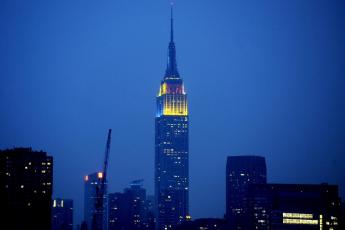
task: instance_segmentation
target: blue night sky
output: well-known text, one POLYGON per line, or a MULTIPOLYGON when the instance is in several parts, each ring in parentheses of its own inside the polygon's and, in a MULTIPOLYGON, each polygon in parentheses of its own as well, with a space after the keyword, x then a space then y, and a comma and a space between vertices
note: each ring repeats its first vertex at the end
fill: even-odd
MULTIPOLYGON (((340 194, 345 196, 345 2, 340 0, 272 0, 252 1, 208 0, 177 0, 175 6, 175 38, 179 71, 184 80, 189 99, 190 117, 190 208, 192 217, 221 217, 225 210, 225 170, 226 156, 252 154, 266 156, 269 182, 296 183, 317 183, 326 182, 340 185, 340 194)), ((153 193, 155 97, 165 70, 169 31, 169 0, 64 0, 54 1, 1 0, 0 5, 0 149, 23 146, 46 151, 54 157, 54 197, 71 198, 75 200, 76 224, 82 219, 83 201, 83 176, 101 169, 108 127, 114 129, 109 169, 109 192, 122 191, 131 180, 143 178, 149 194, 153 193)))

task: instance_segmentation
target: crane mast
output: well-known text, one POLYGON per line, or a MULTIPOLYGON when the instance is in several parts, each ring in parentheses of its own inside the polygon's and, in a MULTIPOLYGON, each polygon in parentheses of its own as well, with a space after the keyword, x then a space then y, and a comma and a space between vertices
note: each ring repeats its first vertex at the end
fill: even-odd
POLYGON ((92 230, 106 230, 108 226, 104 226, 105 219, 106 221, 105 210, 105 204, 104 200, 106 193, 106 189, 105 187, 107 179, 107 172, 109 155, 110 151, 111 141, 111 134, 112 130, 110 128, 108 131, 108 135, 106 144, 104 160, 103 166, 103 170, 100 175, 99 173, 98 180, 96 191, 95 208, 95 210, 93 214, 92 223, 92 230))

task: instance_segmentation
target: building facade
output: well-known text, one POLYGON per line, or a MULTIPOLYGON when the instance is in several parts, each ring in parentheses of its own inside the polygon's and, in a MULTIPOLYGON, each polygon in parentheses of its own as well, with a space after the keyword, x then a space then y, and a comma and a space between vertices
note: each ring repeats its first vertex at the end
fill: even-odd
POLYGON ((176 230, 227 230, 227 227, 225 219, 209 218, 200 218, 202 219, 191 220, 184 223, 177 227, 176 230))
POLYGON ((154 230, 154 224, 150 216, 149 207, 147 206, 146 191, 142 186, 142 182, 138 180, 139 181, 133 181, 130 187, 125 189, 123 193, 110 193, 108 196, 108 230, 135 230, 133 229, 142 230, 144 229, 149 230, 154 230))
POLYGON ((45 152, 41 152, 34 151, 30 148, 15 148, 8 150, 0 151, 0 200, 0 210, 3 216, 1 225, 11 230, 28 229, 51 229, 51 224, 52 187, 53 181, 53 158, 45 152))
POLYGON ((62 199, 58 198, 53 200, 52 211, 52 230, 73 230, 73 200, 69 199, 62 199))
POLYGON ((338 187, 334 185, 322 184, 318 185, 304 184, 252 184, 249 189, 249 193, 248 197, 250 205, 251 214, 248 218, 253 225, 251 229, 257 229, 268 230, 272 229, 281 230, 295 229, 316 230, 330 230, 343 229, 341 225, 341 204, 338 192, 338 187))
POLYGON ((176 52, 173 33, 173 19, 171 16, 171 28, 170 41, 168 49, 168 60, 167 67, 164 78, 161 82, 159 92, 156 98, 157 105, 155 123, 155 201, 157 229, 170 229, 174 226, 183 223, 189 214, 189 148, 188 137, 189 123, 187 97, 182 80, 177 69, 176 56, 176 52))
POLYGON ((226 218, 230 229, 251 229, 249 225, 250 223, 248 220, 249 211, 248 202, 248 189, 251 184, 267 184, 266 167, 265 158, 260 156, 230 156, 227 158, 226 173, 226 218))
POLYGON ((101 222, 103 226, 94 226, 97 221, 99 221, 94 218, 98 218, 100 213, 99 214, 96 210, 96 203, 99 198, 99 188, 100 184, 103 179, 103 173, 101 172, 97 172, 88 175, 84 177, 84 220, 86 223, 89 230, 98 229, 101 227, 101 229, 106 230, 107 226, 107 184, 105 184, 105 190, 103 198, 103 204, 102 215, 103 221, 101 222))

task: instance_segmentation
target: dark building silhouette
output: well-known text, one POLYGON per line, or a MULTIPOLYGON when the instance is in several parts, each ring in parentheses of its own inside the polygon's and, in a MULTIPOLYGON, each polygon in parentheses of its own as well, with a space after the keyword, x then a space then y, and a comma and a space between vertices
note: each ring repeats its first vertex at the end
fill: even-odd
MULTIPOLYGON (((99 196, 98 193, 99 183, 100 185, 102 178, 103 180, 103 173, 101 172, 97 172, 88 175, 84 177, 84 219, 86 222, 87 227, 89 230, 93 230, 92 229, 93 218, 96 211, 95 206, 96 203, 99 196)), ((104 201, 104 207, 103 209, 105 213, 104 212, 103 228, 106 229, 107 223, 107 182, 105 185, 105 192, 103 197, 104 201)))
POLYGON ((319 185, 301 184, 252 184, 249 189, 249 193, 248 197, 250 205, 251 214, 247 221, 253 224, 249 229, 274 229, 278 230, 297 229, 319 229, 317 230, 343 229, 340 224, 341 203, 338 194, 338 187, 334 185, 323 184, 319 185))
POLYGON ((73 230, 73 200, 69 199, 62 199, 58 198, 53 200, 52 211, 52 230, 73 230))
POLYGON ((189 177, 188 160, 189 156, 188 135, 188 117, 187 96, 184 88, 183 81, 178 72, 176 61, 176 53, 173 35, 173 19, 171 16, 171 30, 170 41, 168 49, 168 63, 164 78, 161 82, 159 93, 156 99, 157 107, 155 122, 155 189, 157 229, 169 229, 178 224, 184 222, 189 213, 189 177))
POLYGON ((80 226, 80 230, 88 230, 87 224, 86 221, 83 221, 80 226))
POLYGON ((146 229, 154 229, 154 222, 152 222, 152 216, 150 213, 150 206, 151 202, 147 202, 146 195, 146 190, 142 186, 142 180, 133 181, 130 187, 125 189, 123 193, 110 193, 108 196, 108 214, 109 212, 108 221, 108 230, 117 230, 146 229))
POLYGON ((108 196, 108 214, 109 212, 108 221, 108 230, 114 230, 127 228, 125 227, 129 225, 129 209, 127 205, 127 199, 126 199, 124 194, 122 193, 109 193, 108 196))
POLYGON ((1 226, 5 227, 10 230, 14 229, 18 230, 27 229, 51 229, 51 215, 53 172, 53 158, 45 152, 41 152, 34 151, 30 148, 15 148, 12 149, 0 151, 0 209, 2 218, 1 226))
POLYGON ((341 226, 343 226, 344 228, 345 224, 345 202, 342 202, 341 205, 341 226))
POLYGON ((226 230, 227 228, 226 222, 224 219, 210 218, 200 218, 202 219, 198 219, 191 221, 187 221, 176 228, 176 230, 226 230))
POLYGON ((145 207, 146 211, 146 218, 145 222, 147 230, 148 229, 155 229, 155 225, 156 221, 155 216, 155 197, 152 195, 147 195, 146 199, 146 203, 145 207))
POLYGON ((227 158, 226 173, 226 218, 228 222, 229 229, 250 229, 248 218, 249 211, 248 202, 248 191, 249 185, 254 184, 267 184, 266 173, 266 165, 264 157, 256 156, 230 156, 227 158))

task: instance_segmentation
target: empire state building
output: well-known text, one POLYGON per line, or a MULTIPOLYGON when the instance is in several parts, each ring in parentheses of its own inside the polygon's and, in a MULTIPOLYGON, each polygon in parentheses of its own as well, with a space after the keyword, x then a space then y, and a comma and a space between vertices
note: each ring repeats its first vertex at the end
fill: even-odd
POLYGON ((176 52, 174 40, 172 9, 171 10, 171 25, 170 40, 168 48, 168 61, 166 71, 156 98, 157 106, 155 122, 155 190, 156 214, 157 222, 156 229, 170 229, 184 222, 189 216, 189 146, 188 137, 189 125, 187 96, 182 79, 179 74, 176 61, 176 52))

